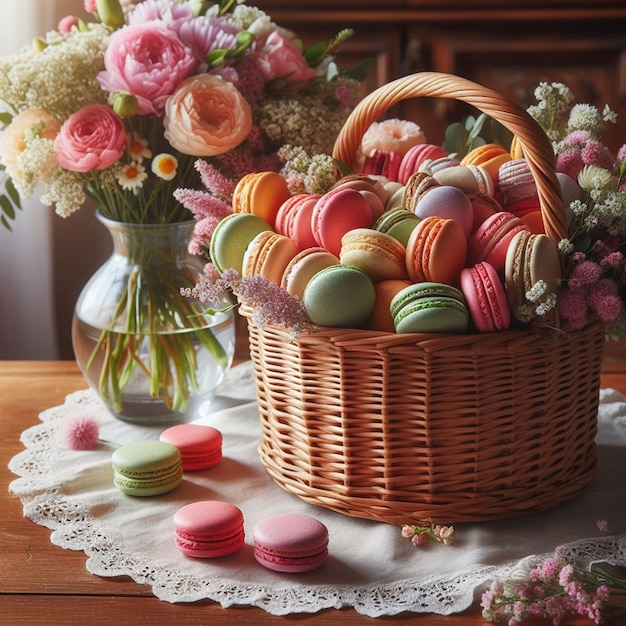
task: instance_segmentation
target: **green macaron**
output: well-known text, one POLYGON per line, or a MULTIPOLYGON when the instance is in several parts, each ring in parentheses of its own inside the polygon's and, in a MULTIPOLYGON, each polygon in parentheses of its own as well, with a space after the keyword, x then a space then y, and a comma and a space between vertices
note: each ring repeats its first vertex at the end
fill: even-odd
POLYGON ((129 443, 114 450, 112 457, 112 464, 114 472, 114 484, 124 493, 135 496, 153 496, 168 492, 176 488, 182 480, 183 475, 182 470, 181 453, 177 447, 168 443, 154 440, 129 443))
POLYGON ((470 316, 462 292, 454 287, 445 283, 424 282, 410 285, 396 294, 390 304, 390 309, 394 322, 396 332, 401 333, 462 333, 466 331, 469 323, 470 316))
POLYGON ((316 273, 309 281, 304 291, 303 298, 304 307, 311 321, 315 324, 322 326, 350 328, 359 328, 364 326, 368 320, 374 308, 376 297, 375 287, 372 281, 365 272, 354 266, 340 264, 328 267, 316 273))
POLYGON ((209 249, 211 261, 219 272, 233 268, 241 275, 244 254, 249 244, 256 235, 263 231, 273 230, 268 223, 256 215, 248 213, 233 213, 220 221, 214 231, 211 240, 209 249))
POLYGON ((395 208, 387 211, 376 221, 373 227, 374 229, 387 234, 406 246, 411 233, 420 221, 420 219, 416 214, 405 208, 395 208))

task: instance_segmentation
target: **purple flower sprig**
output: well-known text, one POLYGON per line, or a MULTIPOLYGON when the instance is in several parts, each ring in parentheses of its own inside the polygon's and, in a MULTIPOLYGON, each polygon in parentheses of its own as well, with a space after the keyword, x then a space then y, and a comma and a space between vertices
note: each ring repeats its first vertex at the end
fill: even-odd
POLYGON ((402 536, 410 540, 415 547, 423 547, 431 540, 442 543, 447 546, 454 544, 454 526, 449 526, 434 524, 431 519, 421 520, 419 524, 411 525, 404 525, 401 530, 402 536))
POLYGON ((483 617, 489 621, 516 626, 528 619, 541 618, 550 620, 553 625, 557 626, 570 617, 585 616, 598 625, 606 620, 626 613, 626 578, 622 578, 598 567, 588 570, 573 565, 568 558, 564 547, 557 547, 554 556, 538 562, 527 559, 521 563, 506 581, 494 581, 488 590, 483 593, 481 602, 483 617))
MULTIPOLYGON (((260 275, 241 277, 235 269, 228 269, 220 274, 210 262, 205 269, 206 277, 193 288, 181 289, 181 296, 198 298, 203 303, 226 302, 221 311, 227 311, 241 304, 252 309, 252 323, 261 328, 269 324, 279 325, 287 328, 295 339, 302 334, 310 323, 302 301, 275 283, 260 275), (229 303, 224 300, 229 291, 238 299, 236 303, 229 303)), ((219 310, 212 309, 207 311, 208 314, 216 314, 219 310)))

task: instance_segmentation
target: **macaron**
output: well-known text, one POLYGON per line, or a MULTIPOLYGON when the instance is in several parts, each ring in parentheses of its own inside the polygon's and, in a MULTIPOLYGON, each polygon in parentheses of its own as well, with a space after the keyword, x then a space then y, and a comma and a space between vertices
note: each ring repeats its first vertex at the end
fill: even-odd
POLYGON ((258 216, 274 228, 276 216, 280 207, 291 195, 286 181, 280 174, 270 171, 249 173, 243 176, 237 183, 232 197, 233 209, 234 213, 250 213, 258 216))
POLYGON ((388 151, 380 149, 374 149, 365 159, 361 171, 363 174, 372 175, 381 175, 393 181, 397 181, 400 168, 403 156, 399 153, 394 151, 388 151))
POLYGON ((356 267, 341 264, 328 267, 315 274, 310 280, 304 291, 303 300, 304 306, 310 320, 315 324, 322 326, 352 328, 361 328, 365 326, 374 308, 376 296, 374 284, 365 272, 356 267))
POLYGON ((378 220, 373 224, 373 229, 385 233, 397 240, 406 247, 410 234, 421 220, 413 212, 401 207, 398 207, 384 212, 378 220))
POLYGON ((409 280, 384 280, 375 284, 376 302, 368 323, 368 328, 377 331, 396 333, 395 326, 390 310, 390 305, 393 298, 398 292, 412 284, 409 280))
POLYGON ((262 231, 250 243, 244 255, 241 274, 244 278, 259 275, 279 285, 285 270, 290 261, 298 254, 299 250, 294 241, 288 237, 271 231, 262 231))
POLYGON ((256 524, 253 531, 254 556, 258 563, 271 570, 286 573, 302 573, 314 570, 322 566, 328 557, 329 532, 327 528, 323 523, 311 516, 305 514, 291 513, 271 515, 263 519, 256 524))
POLYGON ((317 201, 313 210, 312 219, 312 229, 317 245, 323 247, 333 254, 339 255, 341 248, 341 239, 345 233, 356 228, 368 228, 372 226, 374 221, 369 202, 359 191, 349 188, 334 188, 322 195, 317 201))
POLYGON ((393 298, 390 305, 390 311, 393 318, 396 332, 401 333, 465 333, 469 324, 470 316, 462 292, 451 285, 433 282, 424 282, 410 285, 397 293, 393 298))
POLYGON ((449 152, 438 145, 425 143, 423 144, 418 144, 409 149, 402 159, 398 175, 398 181, 405 185, 410 176, 418 171, 422 163, 428 160, 434 160, 443 157, 449 156, 449 152))
POLYGON ((491 178, 494 188, 497 187, 498 179, 498 171, 501 165, 512 158, 510 152, 500 144, 492 143, 487 143, 476 147, 466 154, 461 160, 461 165, 468 165, 480 166, 488 173, 491 178))
POLYGON ((409 237, 406 248, 406 265, 409 278, 414 282, 437 282, 455 285, 459 284, 461 271, 465 266, 467 254, 467 240, 462 227, 456 220, 431 216, 421 220, 409 237))
POLYGON ((181 483, 183 475, 182 471, 181 454, 177 447, 169 443, 153 440, 125 444, 113 451, 112 458, 112 464, 114 472, 113 481, 115 486, 126 494, 134 496, 151 496, 163 494, 173 490, 181 483))
POLYGON ((163 431, 159 436, 159 440, 176 446, 181 454, 183 471, 193 471, 205 469, 217 465, 222 458, 222 444, 223 438, 221 433, 218 429, 208 426, 197 424, 188 423, 173 426, 163 431))
POLYGON ((360 192, 369 203, 372 214, 372 221, 375 221, 385 211, 385 204, 390 194, 381 181, 383 180, 388 181, 382 177, 371 175, 362 175, 353 174, 342 178, 333 185, 332 189, 352 189, 360 192))
POLYGON ((513 316, 519 319, 525 317, 519 314, 520 308, 529 305, 535 308, 537 304, 530 301, 525 295, 541 280, 545 284, 546 291, 541 297, 543 302, 548 296, 556 296, 560 287, 562 275, 560 255, 556 245, 546 234, 536 234, 524 231, 517 234, 511 241, 506 255, 505 274, 506 293, 513 316))
POLYGON ((455 187, 467 194, 483 193, 490 196, 494 194, 494 185, 491 177, 483 167, 472 165, 460 165, 452 166, 437 171, 432 174, 433 178, 441 185, 449 185, 455 187))
POLYGON ((268 223, 256 215, 243 213, 233 213, 220 221, 214 231, 210 242, 209 251, 211 260, 218 271, 222 272, 227 269, 235 269, 241 276, 244 254, 249 244, 255 236, 264 231, 271 231, 272 229, 268 223))
POLYGON ((405 247, 396 239, 387 234, 368 228, 358 228, 347 232, 343 237, 339 258, 342 264, 359 268, 369 276, 374 284, 382 280, 402 279, 407 277, 406 264, 405 260, 406 254, 405 247))
POLYGON ((470 237, 473 225, 473 209, 471 201, 466 193, 454 186, 448 185, 440 185, 433 188, 418 200, 414 207, 413 212, 421 219, 432 216, 453 219, 457 221, 463 229, 466 239, 470 237))
POLYGON ((477 330, 481 332, 489 332, 506 329, 510 326, 511 320, 509 305, 505 291, 504 285, 494 268, 488 262, 481 262, 473 266, 464 269, 461 274, 461 289, 472 319, 477 330))
POLYGON ((515 235, 521 231, 530 231, 530 227, 521 219, 510 212, 502 211, 494 214, 489 217, 479 226, 470 239, 468 245, 468 253, 469 265, 474 265, 482 261, 486 261, 492 265, 501 276, 503 275, 506 257, 509 244, 515 235))
POLYGON ((340 262, 339 258, 323 248, 317 246, 303 250, 294 257, 287 266, 283 274, 281 285, 290 295, 296 296, 302 300, 305 289, 312 277, 318 272, 333 265, 338 265, 340 262))
POLYGON ((179 550, 188 556, 198 558, 218 558, 237 552, 244 544, 245 536, 243 514, 239 508, 229 502, 208 500, 190 503, 182 507, 175 512, 173 520, 175 541, 179 550))
POLYGON ((278 233, 286 236, 292 239, 301 250, 317 245, 312 231, 311 220, 313 209, 320 194, 311 194, 303 193, 292 196, 282 204, 278 211, 275 222, 275 229, 278 233))
POLYGON ((505 209, 514 212, 510 207, 519 202, 538 198, 538 192, 536 184, 528 163, 526 159, 512 159, 502 164, 498 171, 498 181, 497 186, 502 204, 505 209))
POLYGON ((486 219, 496 213, 504 210, 497 199, 488 195, 477 193, 479 194, 473 194, 470 199, 472 204, 473 212, 473 218, 472 233, 475 232, 486 219))
POLYGON ((423 196, 433 189, 441 185, 431 175, 424 172, 417 172, 410 176, 405 185, 405 191, 403 199, 403 207, 413 212, 417 204, 423 196))

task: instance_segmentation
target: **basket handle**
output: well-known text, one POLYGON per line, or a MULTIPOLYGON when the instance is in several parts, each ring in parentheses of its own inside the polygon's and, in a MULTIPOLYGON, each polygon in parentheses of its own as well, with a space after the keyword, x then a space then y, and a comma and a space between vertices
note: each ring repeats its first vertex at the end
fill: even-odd
POLYGON ((369 126, 390 108, 405 99, 416 97, 427 97, 456 99, 471 105, 499 122, 516 136, 534 179, 537 187, 545 231, 555 244, 567 236, 567 224, 560 186, 555 173, 555 161, 552 146, 547 136, 535 120, 524 110, 496 92, 471 81, 454 75, 434 72, 421 72, 397 79, 377 89, 365 97, 355 108, 346 121, 336 140, 333 152, 334 158, 354 168, 362 138, 369 126))

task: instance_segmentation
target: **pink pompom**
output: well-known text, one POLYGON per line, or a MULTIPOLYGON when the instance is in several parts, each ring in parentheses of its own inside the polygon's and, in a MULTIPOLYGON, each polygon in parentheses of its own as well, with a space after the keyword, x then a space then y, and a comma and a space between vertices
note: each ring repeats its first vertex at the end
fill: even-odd
POLYGON ((60 434, 63 445, 67 448, 75 450, 88 450, 97 448, 99 444, 99 427, 97 422, 92 416, 84 414, 79 414, 67 417, 61 425, 60 434))

